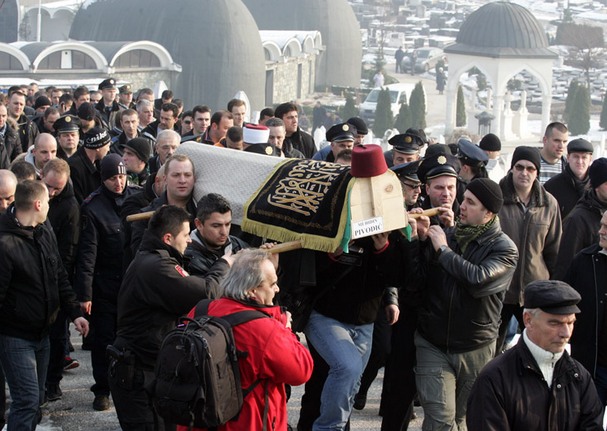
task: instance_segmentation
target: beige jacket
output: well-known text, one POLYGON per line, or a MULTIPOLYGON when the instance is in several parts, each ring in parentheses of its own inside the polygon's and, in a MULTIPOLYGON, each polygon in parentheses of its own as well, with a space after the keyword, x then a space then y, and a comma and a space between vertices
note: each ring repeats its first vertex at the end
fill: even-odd
POLYGON ((532 196, 527 209, 520 201, 514 190, 511 172, 500 183, 504 198, 504 205, 499 213, 499 217, 502 229, 515 243, 519 252, 519 261, 511 283, 504 300, 504 304, 523 304, 524 287, 533 280, 549 280, 554 273, 562 232, 562 224, 558 204, 555 198, 545 190, 543 186, 536 180, 532 188, 532 196))

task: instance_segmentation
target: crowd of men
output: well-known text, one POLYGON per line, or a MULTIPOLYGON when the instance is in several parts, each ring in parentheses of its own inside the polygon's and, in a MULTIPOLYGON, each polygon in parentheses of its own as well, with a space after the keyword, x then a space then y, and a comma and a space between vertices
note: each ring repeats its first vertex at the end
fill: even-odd
MULTIPOLYGON (((411 128, 389 139, 392 148, 379 157, 401 181, 408 228, 351 241, 347 251, 323 252, 303 250, 282 254, 278 266, 278 285, 265 303, 279 302, 299 316, 295 329, 304 333, 314 366, 302 399, 298 430, 348 429, 352 408, 364 409, 368 390, 381 366, 386 368, 381 404, 382 430, 406 430, 417 399, 424 409, 424 429, 602 429, 602 413, 607 400, 607 214, 607 157, 593 160, 594 146, 584 139, 569 140, 567 126, 558 122, 548 124, 541 147, 517 146, 507 166, 498 137, 490 133, 475 143, 466 136, 449 145, 433 143, 422 130, 411 128), (517 345, 502 355, 514 333, 522 333, 517 345), (571 338, 571 356, 564 348, 571 338), (573 332, 575 318, 582 330, 573 332), (297 308, 309 304, 306 314, 297 308)), ((40 418, 40 405, 60 399, 62 371, 78 365, 70 356, 69 321, 85 336, 93 367, 92 407, 99 411, 110 410, 112 397, 123 430, 173 429, 154 414, 146 392, 163 336, 202 299, 219 297, 238 252, 266 239, 249 237, 232 224, 231 203, 215 192, 194 200, 196 165, 176 150, 184 142, 286 158, 304 158, 349 165, 369 130, 358 116, 328 128, 323 149, 299 126, 300 107, 290 102, 262 110, 258 124, 245 122, 246 102, 232 98, 224 111, 198 105, 187 111, 168 89, 157 100, 150 88, 139 89, 134 100, 131 85, 118 86, 108 77, 93 91, 81 86, 69 92, 56 88, 12 87, 0 103, 0 255, 3 279, 0 283, 0 361, 11 396, 8 430, 34 430, 40 418), (152 220, 127 221, 127 216, 153 212, 152 220)), ((0 397, 0 421, 4 421, 5 398, 0 397)), ((301 381, 276 381, 278 388, 301 381)))

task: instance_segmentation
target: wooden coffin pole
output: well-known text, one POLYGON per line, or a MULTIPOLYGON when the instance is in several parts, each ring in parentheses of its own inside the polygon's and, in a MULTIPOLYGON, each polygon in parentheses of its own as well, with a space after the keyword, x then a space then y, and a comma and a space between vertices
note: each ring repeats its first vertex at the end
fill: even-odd
MULTIPOLYGON (((296 250, 302 248, 302 243, 298 240, 294 241, 291 241, 275 245, 274 247, 267 251, 272 254, 276 254, 296 250)), ((436 208, 430 208, 432 209, 425 210, 421 213, 412 214, 408 214, 408 217, 416 220, 424 216, 431 217, 439 214, 441 212, 436 208)))

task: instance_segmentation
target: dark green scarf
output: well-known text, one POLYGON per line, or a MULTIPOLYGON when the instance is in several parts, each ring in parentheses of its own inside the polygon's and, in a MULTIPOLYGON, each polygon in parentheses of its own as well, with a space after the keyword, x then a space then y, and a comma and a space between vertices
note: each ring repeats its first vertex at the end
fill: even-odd
POLYGON ((490 221, 485 224, 472 226, 463 224, 459 221, 457 221, 455 233, 455 238, 462 252, 462 254, 465 253, 467 247, 470 243, 492 227, 498 218, 496 214, 490 221))

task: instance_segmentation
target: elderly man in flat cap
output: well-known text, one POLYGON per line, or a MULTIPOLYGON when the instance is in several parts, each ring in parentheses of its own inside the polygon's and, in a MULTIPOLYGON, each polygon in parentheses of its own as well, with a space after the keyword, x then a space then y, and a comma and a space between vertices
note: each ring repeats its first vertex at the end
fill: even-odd
POLYGON ((562 281, 533 281, 525 287, 524 317, 525 329, 517 345, 488 364, 477 378, 468 401, 467 425, 469 430, 602 430, 603 408, 589 372, 578 362, 569 356, 565 348, 572 334, 576 315, 580 310, 577 305, 581 297, 572 287, 562 281))

